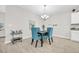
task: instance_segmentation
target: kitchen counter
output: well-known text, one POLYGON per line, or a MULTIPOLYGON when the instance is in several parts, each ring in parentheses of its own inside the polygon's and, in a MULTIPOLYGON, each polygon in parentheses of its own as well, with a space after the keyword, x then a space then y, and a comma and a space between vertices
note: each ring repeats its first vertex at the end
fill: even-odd
POLYGON ((79 28, 71 28, 71 30, 75 31, 79 31, 79 28))

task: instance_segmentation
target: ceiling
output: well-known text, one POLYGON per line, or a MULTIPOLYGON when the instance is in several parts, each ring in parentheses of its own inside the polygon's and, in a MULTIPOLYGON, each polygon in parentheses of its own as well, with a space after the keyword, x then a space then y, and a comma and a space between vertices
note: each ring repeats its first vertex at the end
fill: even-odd
MULTIPOLYGON (((73 8, 78 9, 79 7, 79 5, 46 5, 46 11, 47 15, 51 16, 56 14, 68 12, 72 12, 72 9, 75 9, 73 8)), ((36 15, 40 16, 40 14, 41 16, 44 11, 44 5, 21 5, 19 6, 27 10, 28 10, 36 15)))

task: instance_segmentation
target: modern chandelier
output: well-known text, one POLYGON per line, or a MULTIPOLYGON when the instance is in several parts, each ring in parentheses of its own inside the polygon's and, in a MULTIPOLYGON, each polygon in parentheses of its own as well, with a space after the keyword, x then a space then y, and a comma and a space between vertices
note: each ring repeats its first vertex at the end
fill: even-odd
POLYGON ((41 17, 44 21, 48 19, 49 17, 46 13, 46 9, 47 5, 44 5, 43 15, 42 13, 41 17))

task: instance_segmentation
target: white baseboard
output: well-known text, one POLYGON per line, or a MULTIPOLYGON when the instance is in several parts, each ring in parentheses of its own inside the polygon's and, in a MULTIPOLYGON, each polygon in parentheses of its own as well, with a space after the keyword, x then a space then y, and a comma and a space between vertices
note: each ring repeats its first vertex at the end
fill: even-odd
POLYGON ((30 36, 25 36, 27 37, 23 37, 23 39, 27 39, 32 37, 30 36))
MULTIPOLYGON (((71 38, 59 35, 54 35, 54 37, 65 38, 65 39, 69 39, 71 38)), ((27 39, 32 37, 30 36, 25 36, 27 37, 23 37, 23 39, 27 39)), ((5 41, 5 44, 11 43, 11 41, 5 41)))
POLYGON ((67 39, 71 39, 69 37, 58 35, 54 35, 54 37, 58 37, 67 39))
MULTIPOLYGON (((23 39, 27 39, 32 37, 30 36, 25 36, 27 37, 23 37, 23 39)), ((5 44, 7 44, 11 43, 11 40, 7 41, 5 41, 5 44)))
POLYGON ((11 41, 5 41, 5 44, 7 44, 11 43, 11 41))

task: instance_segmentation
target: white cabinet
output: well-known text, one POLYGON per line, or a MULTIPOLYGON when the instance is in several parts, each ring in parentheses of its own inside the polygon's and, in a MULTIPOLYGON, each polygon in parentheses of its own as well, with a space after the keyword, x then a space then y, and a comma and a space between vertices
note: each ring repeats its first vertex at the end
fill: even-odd
POLYGON ((71 30, 71 40, 76 41, 78 41, 79 43, 79 31, 77 31, 71 30))
POLYGON ((72 12, 71 19, 71 25, 72 23, 71 28, 73 28, 71 31, 71 40, 78 41, 79 43, 79 12, 74 12, 73 14, 72 12))
POLYGON ((79 23, 79 12, 75 12, 77 13, 72 13, 71 16, 71 24, 74 24, 79 23))

